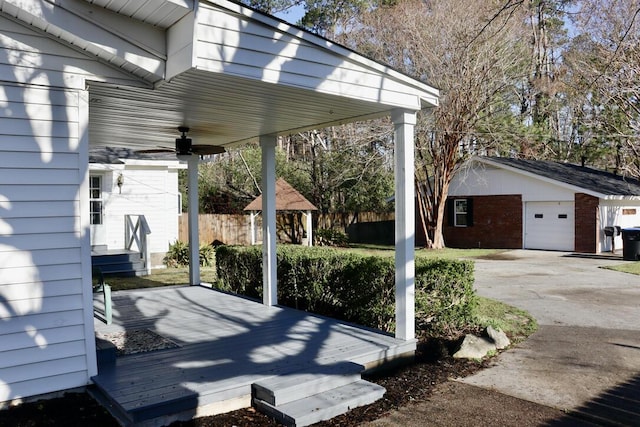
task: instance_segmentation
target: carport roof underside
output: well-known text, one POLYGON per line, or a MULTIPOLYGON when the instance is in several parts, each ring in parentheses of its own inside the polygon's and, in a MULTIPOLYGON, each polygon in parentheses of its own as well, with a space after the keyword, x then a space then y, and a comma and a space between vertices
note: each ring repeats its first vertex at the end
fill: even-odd
POLYGON ((178 126, 188 126, 195 144, 208 144, 229 147, 267 135, 282 134, 389 115, 395 110, 415 111, 438 105, 438 90, 327 40, 236 3, 225 0, 71 0, 53 5, 42 1, 25 11, 19 0, 0 0, 2 13, 71 47, 81 54, 111 65, 114 74, 97 81, 89 75, 83 86, 89 89, 89 130, 91 146, 121 146, 134 149, 173 148, 178 126))

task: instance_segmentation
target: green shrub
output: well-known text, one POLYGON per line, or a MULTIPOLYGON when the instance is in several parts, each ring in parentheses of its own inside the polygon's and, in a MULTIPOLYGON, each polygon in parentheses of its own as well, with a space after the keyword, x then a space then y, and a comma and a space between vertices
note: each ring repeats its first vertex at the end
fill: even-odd
POLYGON ((201 266, 210 267, 214 265, 215 259, 215 249, 212 245, 204 244, 199 246, 199 261, 201 266))
MULTIPOLYGON (((189 265, 189 247, 187 243, 178 240, 169 246, 169 250, 163 260, 164 263, 169 267, 180 267, 189 265)), ((205 244, 200 246, 199 251, 199 262, 201 266, 213 266, 215 259, 215 249, 210 245, 205 244)))
MULTIPOLYGON (((394 259, 390 257, 366 256, 329 248, 279 245, 277 251, 278 300, 280 304, 392 332, 395 326, 395 268, 394 259)), ((466 329, 473 318, 472 311, 475 300, 473 288, 473 263, 469 261, 420 259, 416 260, 416 315, 421 332, 432 336, 453 336, 466 329)), ((221 246, 217 249, 216 256, 217 275, 225 289, 238 294, 260 299, 262 295, 262 253, 260 247, 221 246)))
POLYGON ((216 271, 218 280, 222 282, 228 291, 253 298, 262 298, 262 251, 260 246, 239 247, 223 245, 216 248, 216 271))
POLYGON ((348 246, 348 236, 343 232, 338 230, 332 229, 318 229, 314 234, 313 238, 315 246, 333 246, 344 247, 348 246))
POLYGON ((169 245, 169 250, 163 260, 164 263, 169 267, 175 267, 184 266, 189 264, 189 251, 188 244, 177 239, 174 243, 169 245))
POLYGON ((417 329, 428 336, 452 338, 456 338, 475 323, 473 312, 477 301, 475 292, 473 288, 474 276, 474 265, 472 261, 468 261, 437 259, 426 259, 418 258, 416 262, 416 309, 417 329))

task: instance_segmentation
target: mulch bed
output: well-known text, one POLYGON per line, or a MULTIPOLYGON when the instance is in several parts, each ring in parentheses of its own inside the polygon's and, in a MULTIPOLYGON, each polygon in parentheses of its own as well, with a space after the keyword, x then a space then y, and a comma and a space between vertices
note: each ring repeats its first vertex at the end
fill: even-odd
POLYGON ((116 348, 116 352, 118 356, 134 354, 165 349, 181 347, 169 339, 160 335, 153 331, 148 329, 138 329, 134 330, 128 330, 111 333, 96 334, 97 337, 111 342, 116 348))
MULTIPOLYGON (((453 344, 436 341, 419 343, 414 363, 364 378, 385 387, 387 391, 382 399, 368 406, 358 408, 330 420, 315 425, 319 427, 334 426, 355 426, 381 417, 393 410, 415 401, 425 400, 431 394, 435 387, 451 378, 464 377, 488 366, 489 361, 470 361, 454 359, 448 355, 453 344)), ((68 393, 63 397, 24 404, 0 411, 0 427, 74 426, 115 427, 119 426, 110 415, 86 393, 68 393)), ((170 427, 210 427, 229 426, 246 427, 279 426, 276 422, 251 408, 220 415, 173 423, 170 427)))

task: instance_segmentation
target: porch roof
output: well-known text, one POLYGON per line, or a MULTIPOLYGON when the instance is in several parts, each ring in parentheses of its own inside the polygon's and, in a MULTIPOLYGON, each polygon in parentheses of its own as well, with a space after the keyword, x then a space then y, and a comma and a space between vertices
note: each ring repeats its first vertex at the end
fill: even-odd
POLYGON ((137 0, 72 0, 54 4, 39 3, 26 11, 18 0, 0 1, 3 12, 69 46, 120 70, 121 76, 95 81, 88 77, 86 83, 90 93, 89 140, 92 146, 120 146, 138 150, 154 148, 174 149, 178 126, 188 126, 195 144, 207 144, 229 147, 267 135, 282 134, 389 115, 395 109, 416 110, 437 105, 438 90, 336 44, 272 17, 227 0, 148 0, 142 4, 137 0))
MULTIPOLYGON (((275 188, 275 205, 276 211, 315 211, 318 209, 300 193, 282 178, 281 178, 276 181, 275 188)), ((246 211, 262 211, 262 195, 259 195, 243 209, 246 211)))

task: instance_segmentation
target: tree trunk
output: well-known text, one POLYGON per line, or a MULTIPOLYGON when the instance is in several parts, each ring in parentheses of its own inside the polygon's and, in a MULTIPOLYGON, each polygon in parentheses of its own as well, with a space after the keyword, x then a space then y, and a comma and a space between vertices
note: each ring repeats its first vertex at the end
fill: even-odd
POLYGON ((434 194, 434 211, 436 212, 435 223, 435 227, 433 233, 433 241, 432 248, 437 249, 445 248, 445 242, 443 234, 443 230, 445 215, 445 211, 446 201, 448 194, 449 187, 452 176, 450 173, 446 173, 447 176, 442 179, 442 184, 439 188, 438 194, 434 194))
POLYGON ((428 194, 426 194, 423 184, 416 182, 416 194, 420 224, 422 230, 425 237, 425 242, 424 246, 427 248, 433 248, 433 241, 431 238, 433 221, 431 219, 431 211, 429 205, 428 194))

